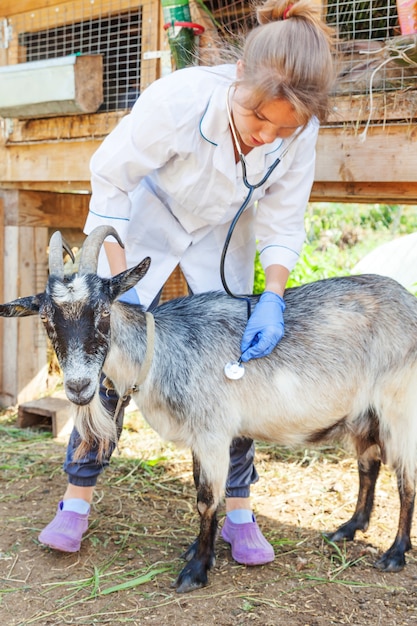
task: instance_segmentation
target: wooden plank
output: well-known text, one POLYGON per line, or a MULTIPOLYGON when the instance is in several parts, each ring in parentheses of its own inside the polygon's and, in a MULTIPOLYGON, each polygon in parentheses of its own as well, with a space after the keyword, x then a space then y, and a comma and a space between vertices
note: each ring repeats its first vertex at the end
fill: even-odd
POLYGON ((341 202, 374 203, 378 202, 386 204, 417 204, 417 182, 412 181, 402 182, 383 182, 383 181, 364 183, 316 181, 313 185, 310 200, 312 202, 341 202))
MULTIPOLYGON (((46 336, 40 322, 39 317, 36 315, 25 318, 10 318, 4 320, 3 325, 4 330, 3 345, 7 345, 7 355, 2 351, 3 371, 0 392, 0 403, 4 406, 8 406, 31 399, 47 388, 47 349, 46 336)), ((23 295, 30 295, 43 290, 46 283, 48 228, 5 226, 5 243, 7 251, 4 269, 4 300, 8 301, 23 295)))
MULTIPOLYGON (((338 182, 318 181, 313 184, 311 201, 346 202, 363 202, 370 203, 375 202, 413 204, 417 204, 417 183, 411 181, 386 183, 382 181, 372 182, 338 182)), ((77 217, 77 203, 70 211, 70 215, 75 215, 80 221, 87 209, 84 203, 88 201, 84 194, 87 183, 77 183, 65 184, 57 182, 49 182, 45 181, 37 183, 24 182, 0 184, 0 189, 10 190, 46 192, 53 194, 72 195, 71 190, 76 191, 82 188, 84 199, 80 204, 80 213, 77 217)), ((53 216, 51 216, 51 227, 60 227, 52 224, 53 216)), ((70 221, 70 217, 65 216, 66 221, 70 221)))
POLYGON ((374 121, 387 122, 397 120, 405 120, 409 121, 417 117, 417 90, 411 90, 402 92, 398 91, 382 93, 375 93, 373 96, 371 111, 371 100, 369 95, 359 95, 341 96, 332 98, 330 113, 327 120, 328 124, 335 124, 350 123, 355 125, 361 122, 374 121))
POLYGON ((2 0, 0 7, 0 16, 8 17, 12 15, 38 10, 45 7, 55 7, 61 4, 64 4, 63 0, 2 0))
MULTIPOLYGON (((126 111, 115 111, 104 113, 79 115, 32 120, 14 120, 12 129, 7 138, 7 143, 16 143, 30 141, 37 141, 84 138, 86 137, 103 138, 111 131, 126 114, 126 111)), ((403 93, 383 94, 375 94, 372 119, 381 121, 404 120, 417 117, 417 91, 403 93)), ((343 123, 350 122, 356 127, 358 121, 367 121, 369 114, 369 99, 363 95, 333 99, 333 109, 327 122, 333 126, 343 123)))
POLYGON ((161 37, 160 10, 160 3, 153 1, 144 2, 142 6, 142 23, 141 46, 141 52, 142 56, 141 63, 141 82, 139 88, 140 93, 155 80, 161 76, 161 59, 156 56, 153 58, 144 59, 144 52, 156 52, 160 50, 161 37))
POLYGON ((5 48, 0 48, 0 66, 3 66, 7 64, 8 62, 8 58, 7 49, 5 48))
MULTIPOLYGON (((416 180, 415 168, 417 143, 417 128, 410 125, 388 125, 384 127, 370 127, 364 142, 354 129, 329 127, 321 129, 317 149, 316 181, 360 183, 367 182, 411 182, 416 180)), ((68 182, 85 183, 88 190, 90 174, 88 164, 92 155, 102 142, 92 139, 83 141, 43 142, 24 145, 0 146, 0 183, 15 182, 59 182, 64 184, 68 182)))
POLYGON ((41 226, 51 228, 83 228, 88 212, 90 194, 60 193, 52 193, 35 191, 13 190, 4 195, 5 213, 5 226, 41 226))
POLYGON ((69 181, 65 182, 61 181, 26 181, 12 182, 0 182, 0 191, 12 190, 27 191, 42 191, 62 194, 77 193, 84 194, 91 191, 91 186, 89 182, 69 181))
MULTIPOLYGON (((344 202, 360 202, 371 203, 375 202, 413 204, 417 204, 417 183, 413 181, 399 182, 385 182, 381 181, 370 183, 364 182, 360 183, 316 181, 313 186, 311 197, 311 201, 344 202)), ((81 187, 85 191, 86 183, 77 183, 65 184, 57 182, 49 182, 45 181, 37 183, 25 182, 0 184, 0 190, 11 190, 45 192, 70 196, 79 194, 71 194, 71 189, 76 193, 81 187)), ((83 204, 88 201, 83 192, 84 199, 79 206, 80 214, 76 215, 78 210, 77 204, 70 211, 70 215, 75 215, 80 222, 87 208, 83 204)), ((61 227, 53 224, 53 216, 51 216, 51 227, 61 227)), ((70 218, 60 212, 66 220, 70 222, 70 218)))
POLYGON ((111 132, 121 119, 126 115, 126 111, 114 111, 105 113, 79 115, 31 120, 13 120, 13 125, 10 132, 7 137, 7 144, 37 141, 58 140, 92 138, 97 139, 101 139, 111 132))
MULTIPOLYGON (((4 238, 4 201, 2 196, 0 193, 0 302, 5 302, 4 293, 4 278, 5 274, 4 267, 5 251, 6 253, 4 238)), ((0 391, 3 387, 3 380, 4 372, 7 367, 7 363, 4 362, 4 346, 6 345, 4 341, 5 325, 5 320, 1 316, 0 321, 0 391)))
POLYGON ((317 158, 315 180, 320 181, 335 182, 339 181, 353 183, 385 181, 398 182, 410 182, 416 180, 417 127, 410 125, 402 125, 398 124, 374 127, 369 127, 365 138, 353 129, 328 127, 320 130, 317 148, 317 158))
MULTIPOLYGON (((126 10, 142 6, 140 2, 135 3, 130 0, 118 0, 114 3, 110 0, 106 3, 100 2, 91 2, 87 0, 62 1, 34 0, 27 0, 27 2, 17 2, 12 4, 9 0, 1 0, 0 16, 6 16, 16 33, 21 31, 19 25, 24 24, 26 32, 35 31, 57 27, 69 23, 89 20, 113 13, 119 13, 126 10), (9 4, 7 12, 3 6, 9 4)), ((146 0, 151 3, 159 0, 146 0)))
MULTIPOLYGON (((46 336, 38 316, 36 315, 27 318, 17 319, 3 319, 2 344, 8 348, 0 351, 1 370, 0 385, 0 403, 4 406, 12 405, 19 401, 29 400, 46 388, 47 376, 47 351, 46 336)), ((1 301, 9 301, 21 296, 37 293, 45 288, 47 273, 47 260, 48 228, 4 224, 4 250, 8 251, 2 258, 3 267, 2 278, 3 292, 1 301)), ((1 198, 5 213, 5 222, 9 221, 19 213, 19 193, 15 191, 3 192, 1 198)))
MULTIPOLYGON (((372 202, 372 194, 379 198, 386 193, 397 202, 398 194, 406 195, 404 201, 411 202, 415 198, 412 184, 416 180, 415 169, 415 160, 417 136, 417 129, 407 125, 393 125, 391 126, 369 128, 366 139, 362 142, 360 136, 353 129, 339 128, 323 128, 320 132, 317 150, 316 189, 323 193, 325 184, 329 185, 329 197, 334 192, 337 198, 345 185, 349 195, 362 194, 372 202), (370 184, 379 183, 386 184, 388 180, 393 185, 380 194, 376 185, 371 188, 370 184), (398 183, 404 183, 399 192, 398 183), (342 187, 335 187, 335 183, 341 183, 342 187)), ((72 185, 78 189, 90 190, 88 161, 101 142, 97 140, 88 141, 70 141, 55 143, 44 143, 15 146, 0 146, 0 186, 27 184, 29 188, 37 183, 37 188, 66 190, 72 185)), ((71 200, 70 219, 74 217, 79 201, 84 208, 85 199, 71 200)), ((44 197, 38 211, 45 210, 45 221, 49 219, 50 205, 44 197)))
MULTIPOLYGON (((28 318, 18 319, 18 334, 17 349, 15 357, 17 363, 16 398, 17 402, 23 402, 35 398, 46 389, 47 383, 48 362, 47 357, 47 338, 41 322, 39 316, 35 315, 28 318)), ((31 295, 44 290, 47 276, 47 261, 48 229, 44 227, 25 227, 19 226, 19 231, 18 270, 19 284, 19 295, 31 295)))
POLYGON ((89 184, 90 174, 88 165, 92 155, 102 142, 93 139, 82 141, 72 141, 48 142, 8 146, 0 146, 0 182, 37 181, 84 181, 89 184))
MULTIPOLYGON (((19 322, 23 321, 16 318, 8 318, 3 320, 3 346, 7 345, 7 357, 4 350, 1 354, 2 366, 2 376, 0 390, 0 405, 5 406, 16 405, 17 395, 18 363, 16 357, 17 353, 19 322)), ((4 260, 3 287, 3 301, 7 302, 15 299, 18 295, 18 227, 5 227, 4 232, 4 238, 5 248, 8 252, 4 260)))

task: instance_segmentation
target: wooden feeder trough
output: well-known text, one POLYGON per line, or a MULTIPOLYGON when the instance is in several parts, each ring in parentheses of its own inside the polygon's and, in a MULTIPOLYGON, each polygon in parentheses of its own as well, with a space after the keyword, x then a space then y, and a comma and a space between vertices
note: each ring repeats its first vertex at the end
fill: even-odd
POLYGON ((49 397, 45 397, 40 399, 23 403, 19 405, 17 423, 19 428, 26 428, 31 427, 48 429, 52 431, 53 437, 62 437, 70 434, 73 427, 73 422, 71 414, 71 403, 63 398, 49 397))
POLYGON ((4 117, 21 118, 31 118, 96 112, 103 100, 102 76, 103 72, 103 64, 101 55, 88 55, 82 56, 71 55, 63 57, 0 67, 0 115, 4 117))

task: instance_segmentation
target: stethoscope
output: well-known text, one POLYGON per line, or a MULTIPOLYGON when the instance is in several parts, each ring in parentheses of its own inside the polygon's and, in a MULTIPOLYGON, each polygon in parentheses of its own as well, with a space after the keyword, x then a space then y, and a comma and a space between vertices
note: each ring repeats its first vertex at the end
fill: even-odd
MULTIPOLYGON (((271 165, 262 178, 256 183, 250 183, 247 177, 247 168, 246 161, 239 142, 233 120, 229 103, 230 87, 227 93, 226 104, 228 118, 236 150, 238 154, 242 169, 242 176, 243 182, 248 191, 247 195, 234 217, 228 230, 223 247, 220 262, 220 273, 223 287, 228 295, 237 299, 245 300, 247 304, 247 316, 249 320, 251 313, 251 302, 249 297, 235 294, 228 287, 225 274, 225 261, 228 248, 236 225, 240 217, 249 204, 255 190, 263 186, 290 149, 291 145, 302 131, 304 127, 294 134, 294 135, 283 151, 271 165)), ((224 368, 224 372, 227 378, 234 380, 242 378, 245 371, 240 357, 237 361, 231 361, 226 364, 224 368)))

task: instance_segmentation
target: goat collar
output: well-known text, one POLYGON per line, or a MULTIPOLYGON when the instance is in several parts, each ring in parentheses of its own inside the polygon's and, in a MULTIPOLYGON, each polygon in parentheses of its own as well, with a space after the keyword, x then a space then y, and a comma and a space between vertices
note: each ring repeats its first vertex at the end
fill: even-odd
MULTIPOLYGON (((146 349, 144 358, 138 379, 130 388, 126 389, 123 396, 120 396, 115 413, 115 418, 118 415, 122 402, 133 393, 138 392, 141 386, 145 381, 151 366, 153 358, 155 338, 155 323, 154 316, 148 310, 145 314, 146 336, 146 349)), ((107 377, 104 378, 103 384, 107 390, 114 390, 113 382, 107 377)))
POLYGON ((155 322, 153 314, 148 311, 145 313, 146 331, 146 348, 145 355, 140 372, 139 377, 132 389, 129 393, 139 391, 140 387, 144 382, 149 372, 152 363, 154 350, 155 334, 155 322))

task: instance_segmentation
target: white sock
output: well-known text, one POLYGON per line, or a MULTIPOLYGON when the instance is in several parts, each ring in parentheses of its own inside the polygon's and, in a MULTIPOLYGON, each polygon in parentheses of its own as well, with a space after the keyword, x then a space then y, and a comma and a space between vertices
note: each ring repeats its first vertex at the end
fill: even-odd
POLYGON ((87 514, 90 509, 89 503, 82 499, 78 498, 70 498, 63 501, 62 510, 72 511, 81 514, 87 514))
POLYGON ((236 509, 238 510, 233 510, 227 513, 227 516, 232 523, 239 524, 250 523, 254 521, 254 517, 251 510, 243 509, 236 509))

